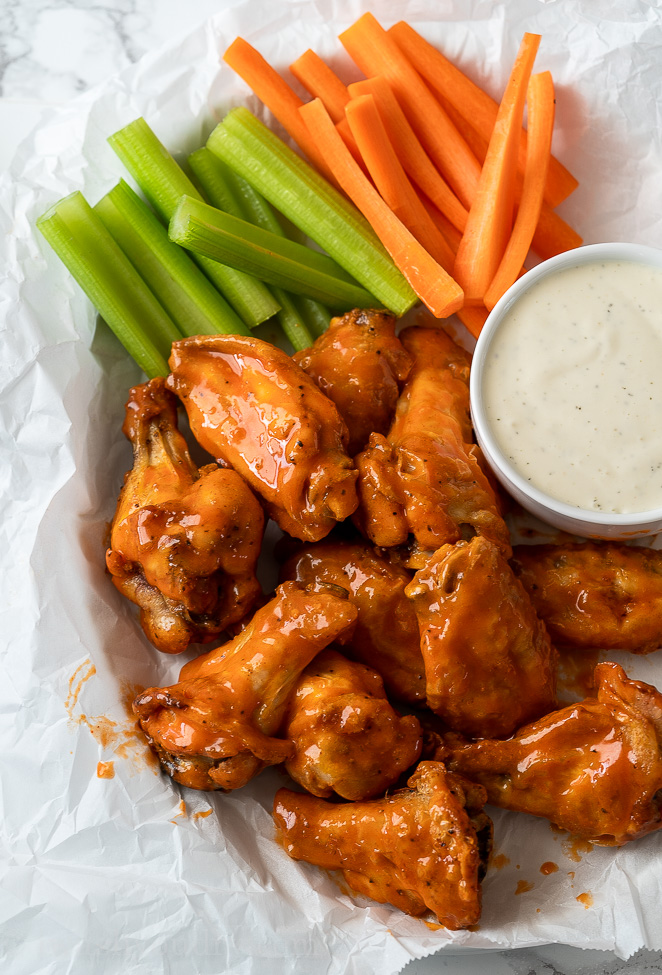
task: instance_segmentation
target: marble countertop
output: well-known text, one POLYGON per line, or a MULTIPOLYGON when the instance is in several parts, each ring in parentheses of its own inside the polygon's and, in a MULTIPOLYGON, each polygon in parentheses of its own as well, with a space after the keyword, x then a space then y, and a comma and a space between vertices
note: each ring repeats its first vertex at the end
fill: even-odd
MULTIPOLYGON (((0 173, 7 168, 17 146, 50 107, 66 102, 113 75, 143 55, 219 11, 234 5, 238 0, 197 0, 187 4, 173 0, 3 0, 0 12, 0 173)), ((610 952, 582 950, 560 945, 551 945, 544 948, 437 956, 408 965, 405 975, 437 975, 442 972, 457 975, 586 975, 651 975, 662 972, 662 953, 643 951, 625 962, 610 952)))

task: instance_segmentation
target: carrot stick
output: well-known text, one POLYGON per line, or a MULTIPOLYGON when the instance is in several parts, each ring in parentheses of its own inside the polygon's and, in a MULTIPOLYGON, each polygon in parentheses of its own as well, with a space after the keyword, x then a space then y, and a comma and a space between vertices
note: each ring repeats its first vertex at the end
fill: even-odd
POLYGON ((579 246, 583 243, 582 237, 553 210, 548 206, 544 204, 541 209, 540 218, 532 242, 532 248, 541 259, 546 259, 579 246))
POLYGON ((237 37, 224 53, 223 59, 246 82, 256 95, 268 108, 319 171, 330 179, 330 170, 310 135, 298 111, 303 102, 274 68, 270 66, 260 53, 241 37, 237 37))
POLYGON ((366 13, 339 36, 348 53, 366 76, 383 75, 389 82, 397 99, 432 161, 465 207, 469 207, 475 194, 480 176, 480 165, 460 133, 452 123, 420 76, 392 38, 380 25, 371 13, 366 13))
POLYGON ((464 290, 466 303, 480 303, 498 268, 512 230, 512 225, 518 140, 529 78, 540 41, 540 35, 525 33, 508 81, 488 149, 478 189, 456 257, 454 275, 464 290))
POLYGON ((328 65, 313 50, 309 49, 290 65, 290 70, 293 75, 313 97, 321 99, 333 121, 337 124, 344 118, 344 109, 350 98, 347 88, 328 65))
POLYGON ((478 339, 487 317, 488 313, 485 307, 481 305, 469 306, 465 306, 456 312, 457 316, 474 338, 478 339))
POLYGON ((346 107, 347 120, 370 175, 381 196, 396 216, 428 252, 449 273, 454 265, 454 254, 441 233, 436 227, 411 184, 400 162, 383 123, 374 98, 370 93, 351 100, 346 107))
POLYGON ((547 71, 532 76, 527 91, 528 126, 527 159, 522 193, 511 237, 496 274, 485 294, 484 303, 487 309, 491 310, 499 299, 517 278, 529 250, 535 229, 539 219, 550 154, 554 116, 554 88, 551 74, 547 71))
POLYGON ((353 134, 345 116, 336 125, 336 129, 355 160, 367 177, 369 175, 364 161, 362 157, 353 134))
MULTIPOLYGON (((541 258, 545 259, 579 246, 583 243, 582 237, 543 201, 539 220, 532 243, 533 248, 541 258)), ((484 164, 488 143, 467 121, 462 124, 462 117, 455 107, 440 95, 440 102, 453 122, 459 127, 479 162, 484 164)), ((515 199, 518 204, 524 187, 521 175, 518 169, 515 199)), ((550 165, 553 157, 550 156, 550 165)))
POLYGON ((368 220, 384 246, 415 292, 436 318, 447 317, 462 306, 463 297, 461 288, 426 251, 396 217, 361 171, 349 152, 320 100, 316 99, 301 107, 300 113, 320 150, 329 160, 338 183, 368 220))
POLYGON ((383 123, 391 143, 398 148, 398 157, 405 171, 410 178, 451 222, 458 230, 463 231, 466 224, 468 211, 459 201, 432 163, 407 119, 386 79, 382 75, 352 84, 348 87, 349 95, 353 98, 370 93, 374 97, 383 123))
MULTIPOLYGON (((428 42, 424 39, 406 22, 398 22, 388 32, 424 78, 436 92, 452 103, 469 124, 487 141, 496 120, 498 104, 428 42)), ((545 201, 554 208, 576 189, 578 181, 556 158, 551 156, 545 190, 545 201)), ((524 172, 526 153, 526 133, 522 132, 518 158, 519 171, 524 172)))

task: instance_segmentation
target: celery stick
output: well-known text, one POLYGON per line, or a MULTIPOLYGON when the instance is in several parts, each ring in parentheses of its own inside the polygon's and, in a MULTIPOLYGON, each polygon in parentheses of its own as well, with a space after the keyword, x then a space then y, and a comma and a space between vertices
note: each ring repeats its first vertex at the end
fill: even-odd
POLYGON ((170 224, 170 238, 186 248, 253 273, 262 279, 285 290, 306 294, 339 309, 367 306, 372 298, 364 289, 348 281, 332 259, 325 255, 262 229, 189 197, 183 197, 176 209, 170 224))
POLYGON ((395 265, 363 216, 357 209, 245 108, 238 108, 231 111, 212 133, 207 143, 208 148, 232 167, 271 202, 282 213, 322 247, 343 266, 381 302, 396 315, 401 316, 418 301, 417 297, 395 265))
MULTIPOLYGON (((143 118, 138 118, 108 138, 109 143, 165 222, 169 221, 179 198, 186 194, 202 201, 201 195, 188 177, 160 141, 143 118)), ((278 309, 277 303, 264 284, 237 270, 203 258, 198 263, 206 275, 231 304, 243 322, 250 328, 272 316, 278 309)), ((239 327, 239 321, 235 333, 249 334, 245 328, 239 327)))
MULTIPOLYGON (((214 206, 283 237, 287 236, 271 206, 257 190, 208 149, 203 146, 188 157, 189 164, 209 201, 214 206)), ((322 304, 302 295, 284 297, 283 289, 273 288, 273 294, 282 306, 277 316, 294 347, 298 350, 312 344, 313 338, 319 336, 328 325, 330 316, 322 304)))
POLYGON ((183 335, 236 333, 237 316, 225 300, 184 250, 169 240, 167 231, 155 214, 123 179, 95 205, 94 210, 161 303, 183 335))
POLYGON ((37 220, 37 227, 130 354, 150 378, 168 375, 167 360, 171 344, 182 336, 161 305, 80 192, 75 192, 57 203, 37 220))
POLYGON ((321 303, 300 294, 297 298, 297 304, 303 320, 310 332, 315 338, 321 336, 328 327, 331 319, 331 315, 327 308, 321 303))

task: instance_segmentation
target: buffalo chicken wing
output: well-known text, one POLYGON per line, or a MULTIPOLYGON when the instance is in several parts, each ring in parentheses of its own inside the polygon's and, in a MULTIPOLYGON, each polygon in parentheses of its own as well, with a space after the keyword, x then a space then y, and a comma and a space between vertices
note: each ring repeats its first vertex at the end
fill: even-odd
POLYGON ((262 591, 254 573, 263 535, 264 517, 260 504, 240 475, 212 464, 198 470, 177 427, 176 398, 165 388, 163 380, 158 378, 131 390, 123 430, 133 444, 134 460, 121 492, 112 526, 106 562, 116 588, 141 608, 141 623, 148 638, 160 651, 180 653, 192 642, 208 641, 245 616, 262 591))
POLYGON ((515 736, 505 741, 482 740, 471 743, 458 742, 450 735, 437 754, 453 769, 486 787, 489 801, 495 805, 548 818, 558 826, 593 843, 603 845, 620 845, 662 827, 662 694, 649 684, 627 678, 620 665, 605 662, 595 667, 596 697, 568 706, 520 729, 515 736))
POLYGON ((587 542, 579 544, 516 546, 511 564, 556 644, 581 649, 627 650, 637 653, 649 653, 662 645, 662 551, 614 542, 587 542))
POLYGON ((391 563, 363 540, 356 543, 327 539, 317 544, 301 546, 282 568, 280 577, 294 579, 304 586, 334 585, 345 589, 358 611, 357 624, 344 642, 343 652, 377 671, 382 678, 387 692, 396 699, 412 704, 425 701, 425 675, 417 619, 413 607, 405 595, 405 587, 411 580, 412 574, 401 566, 391 563))
POLYGON ((232 790, 243 786, 266 765, 282 763, 295 752, 292 742, 276 737, 287 709, 290 696, 303 670, 317 653, 354 623, 357 612, 348 600, 329 593, 307 593, 291 581, 280 586, 273 600, 257 611, 248 625, 229 643, 188 663, 181 671, 179 683, 169 687, 147 689, 137 697, 133 707, 147 738, 165 770, 178 782, 191 788, 232 790))
POLYGON ((419 621, 429 707, 453 729, 471 737, 505 737, 525 722, 548 712, 554 707, 556 654, 543 624, 538 618, 526 593, 496 545, 480 535, 469 541, 441 547, 407 587, 406 593, 412 599, 419 621))
POLYGON ((421 762, 406 787, 382 799, 340 804, 282 789, 277 792, 274 805, 274 817, 286 851, 292 858, 306 861, 327 869, 340 869, 351 889, 381 903, 389 903, 412 915, 419 915, 432 911, 443 926, 460 930, 478 922, 481 908, 480 882, 484 873, 491 842, 491 822, 482 809, 485 799, 484 789, 446 771, 441 762, 421 762))
POLYGON ((316 796, 329 797, 334 793, 346 799, 355 800, 365 799, 383 793, 419 758, 422 744, 420 724, 415 716, 400 716, 387 701, 382 681, 377 673, 361 664, 348 660, 332 649, 326 649, 311 662, 303 673, 292 697, 282 733, 295 744, 295 752, 286 762, 286 768, 292 778, 316 796))
POLYGON ((511 551, 508 530, 500 513, 496 495, 482 468, 479 448, 473 443, 469 411, 469 357, 442 329, 429 329, 416 326, 401 332, 400 340, 413 359, 413 366, 397 405, 395 420, 387 437, 372 433, 367 449, 355 458, 359 474, 360 507, 355 517, 358 528, 379 547, 410 546, 409 563, 412 568, 421 568, 430 555, 442 545, 480 534, 494 541, 508 557, 511 551))
POLYGON ((336 408, 304 371, 285 353, 266 342, 251 337, 216 335, 191 337, 174 343, 170 363, 172 373, 166 382, 184 403, 195 438, 212 456, 235 469, 264 500, 269 514, 289 535, 306 540, 317 540, 328 534, 335 524, 352 514, 358 503, 355 486, 357 475, 347 451, 348 431, 336 408))
POLYGON ((387 434, 394 413, 401 386, 410 370, 411 359, 395 334, 395 317, 383 311, 355 309, 341 317, 333 319, 327 331, 309 348, 295 355, 294 359, 336 405, 349 430, 350 436, 348 450, 352 457, 365 447, 371 432, 387 434))

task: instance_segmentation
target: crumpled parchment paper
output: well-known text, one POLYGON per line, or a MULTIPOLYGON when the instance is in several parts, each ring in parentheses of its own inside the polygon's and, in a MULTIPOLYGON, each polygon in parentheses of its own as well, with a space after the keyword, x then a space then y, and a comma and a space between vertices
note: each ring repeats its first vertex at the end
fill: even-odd
MULTIPOLYGON (((270 769, 245 789, 227 796, 181 791, 155 769, 128 713, 136 686, 172 682, 183 664, 153 650, 141 634, 133 609, 118 596, 104 570, 104 538, 131 450, 119 431, 128 388, 140 375, 34 228, 35 219, 60 197, 80 188, 92 204, 124 173, 105 140, 109 134, 142 113, 171 150, 184 154, 199 146, 225 109, 241 102, 257 108, 244 85, 218 58, 238 33, 244 35, 281 69, 312 46, 349 80, 357 76, 336 36, 369 6, 361 0, 271 0, 269 5, 243 2, 50 116, 22 146, 0 189, 3 281, 0 287, 1 589, 0 781, 2 865, 0 888, 0 968, 15 975, 128 972, 207 973, 395 973, 409 960, 440 949, 521 947, 552 942, 607 949, 626 957, 641 946, 662 949, 662 832, 619 850, 587 848, 552 830, 546 821, 494 811, 497 860, 484 882, 484 912, 478 931, 451 933, 384 906, 351 899, 324 871, 291 861, 273 840, 270 807, 283 773, 270 769), (551 859, 559 871, 543 877, 539 866, 551 859)), ((556 151, 582 185, 560 210, 590 242, 618 239, 658 245, 662 242, 662 20, 658 3, 641 0, 508 0, 382 0, 372 8, 385 26, 405 17, 498 98, 524 30, 543 34, 536 70, 552 69, 557 89, 556 151)), ((639 659, 620 657, 629 673, 662 686, 662 654, 639 659)))

